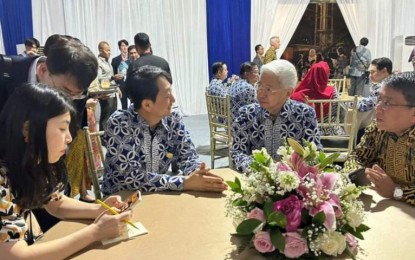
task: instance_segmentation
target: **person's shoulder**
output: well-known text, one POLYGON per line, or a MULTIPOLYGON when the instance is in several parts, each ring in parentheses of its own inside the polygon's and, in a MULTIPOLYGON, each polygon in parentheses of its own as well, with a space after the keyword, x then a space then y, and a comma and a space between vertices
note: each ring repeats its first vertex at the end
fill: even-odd
POLYGON ((302 102, 297 101, 292 99, 289 99, 284 106, 285 110, 290 110, 297 113, 305 114, 311 114, 309 113, 315 114, 315 113, 314 109, 310 106, 302 102))

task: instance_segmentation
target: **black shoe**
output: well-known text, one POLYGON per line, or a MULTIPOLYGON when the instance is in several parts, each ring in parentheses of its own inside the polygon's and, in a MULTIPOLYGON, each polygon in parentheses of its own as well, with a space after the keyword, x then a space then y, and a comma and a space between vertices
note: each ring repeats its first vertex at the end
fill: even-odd
POLYGON ((87 203, 95 203, 95 200, 88 200, 81 197, 80 196, 79 201, 81 201, 87 203))

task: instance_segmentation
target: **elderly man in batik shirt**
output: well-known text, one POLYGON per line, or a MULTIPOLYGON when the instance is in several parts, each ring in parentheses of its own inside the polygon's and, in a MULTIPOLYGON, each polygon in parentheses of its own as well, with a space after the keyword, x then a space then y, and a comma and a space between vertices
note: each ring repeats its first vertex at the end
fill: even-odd
POLYGON ((225 97, 227 93, 227 91, 223 82, 227 77, 228 73, 227 65, 225 63, 221 62, 217 62, 213 63, 212 68, 213 78, 209 85, 207 89, 208 94, 211 95, 216 96, 225 97))
POLYGON ((118 110, 109 118, 104 137, 104 144, 107 150, 106 156, 105 171, 103 179, 103 194, 109 194, 124 190, 160 191, 167 190, 201 190, 221 192, 227 187, 222 178, 211 173, 204 164, 199 162, 199 157, 184 124, 183 120, 179 113, 171 110, 175 99, 172 93, 170 74, 157 67, 146 65, 134 71, 127 77, 126 89, 132 102, 128 110, 118 110), (172 163, 176 163, 180 172, 169 173, 169 168, 172 163))
POLYGON ((295 67, 289 62, 285 60, 277 60, 262 66, 261 70, 260 79, 257 86, 257 97, 259 104, 255 103, 244 107, 240 109, 239 115, 234 121, 232 127, 232 132, 233 142, 231 152, 233 164, 239 171, 246 172, 251 160, 251 155, 253 150, 260 149, 264 147, 274 160, 279 160, 277 150, 286 140, 289 137, 301 142, 305 140, 313 142, 319 147, 321 147, 320 138, 315 111, 308 105, 289 99, 297 82, 297 73, 295 67))
POLYGON ((272 61, 277 59, 277 50, 279 49, 280 45, 280 41, 279 37, 275 36, 274 36, 270 38, 270 46, 268 50, 266 51, 263 64, 266 64, 272 61))
POLYGON ((238 112, 241 107, 257 102, 256 95, 256 90, 254 86, 257 83, 259 74, 258 67, 255 63, 251 62, 243 62, 240 67, 240 79, 238 80, 229 88, 228 93, 230 97, 231 105, 231 113, 233 119, 237 117, 239 113, 238 112))
POLYGON ((345 171, 348 172, 364 167, 367 179, 373 184, 377 192, 383 197, 396 199, 410 204, 415 205, 415 72, 405 72, 393 75, 384 80, 381 87, 377 101, 376 110, 376 122, 366 128, 365 134, 362 139, 345 164, 345 171))

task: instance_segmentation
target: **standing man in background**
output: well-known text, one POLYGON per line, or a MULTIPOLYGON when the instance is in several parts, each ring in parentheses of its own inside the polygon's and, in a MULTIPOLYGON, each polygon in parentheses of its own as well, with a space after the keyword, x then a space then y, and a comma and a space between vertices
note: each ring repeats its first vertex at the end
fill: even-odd
POLYGON ((136 61, 132 62, 128 69, 127 76, 128 77, 134 69, 141 67, 145 65, 151 65, 160 68, 165 71, 171 75, 170 67, 167 61, 163 58, 152 54, 151 44, 149 38, 149 36, 145 33, 137 33, 134 38, 136 49, 140 57, 136 61))
POLYGON ((256 54, 255 59, 254 57, 253 62, 258 66, 259 72, 261 68, 261 67, 264 63, 264 47, 260 44, 259 44, 255 46, 255 50, 256 54))
POLYGON ((266 64, 272 61, 277 59, 277 50, 279 49, 280 45, 280 41, 279 37, 275 36, 274 36, 270 38, 270 46, 268 50, 267 50, 265 54, 264 63, 262 64, 266 64))
MULTIPOLYGON (((120 64, 123 62, 128 61, 128 57, 129 58, 127 49, 129 44, 127 40, 123 39, 119 41, 118 42, 118 46, 121 53, 117 56, 112 59, 111 63, 113 70, 113 75, 120 74, 126 75, 126 71, 124 72, 120 71, 120 64)), ((116 80, 114 81, 118 84, 122 94, 120 98, 122 109, 126 109, 127 107, 127 99, 125 91, 125 86, 124 77, 120 80, 116 80)))
POLYGON ((367 38, 363 37, 360 41, 360 45, 354 48, 351 52, 350 69, 351 83, 351 87, 349 91, 349 95, 352 96, 356 95, 361 96, 363 95, 364 86, 368 83, 367 81, 370 73, 366 73, 370 65, 371 57, 370 49, 365 48, 369 42, 367 38))
MULTIPOLYGON (((113 80, 119 81, 123 79, 123 75, 117 74, 114 75, 112 66, 109 62, 109 58, 111 54, 111 50, 109 45, 106 41, 101 41, 98 46, 99 51, 98 60, 98 75, 97 77, 99 81, 106 80, 110 81, 113 80)), ((99 98, 99 101, 101 109, 101 114, 99 122, 100 129, 102 132, 105 128, 106 121, 107 121, 111 114, 117 110, 117 99, 114 93, 109 95, 106 95, 99 98)), ((122 97, 122 95, 119 90, 120 97, 122 97)))

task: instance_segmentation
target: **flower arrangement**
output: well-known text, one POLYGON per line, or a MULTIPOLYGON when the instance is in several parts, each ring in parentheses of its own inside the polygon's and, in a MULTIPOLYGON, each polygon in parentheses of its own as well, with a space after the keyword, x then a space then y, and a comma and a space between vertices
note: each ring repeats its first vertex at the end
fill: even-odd
POLYGON ((327 157, 323 151, 318 152, 315 144, 304 141, 307 146, 303 147, 293 139, 288 139, 288 144, 279 148, 278 153, 282 160, 274 163, 265 149, 253 151, 253 159, 250 165, 250 174, 241 181, 237 178, 227 182, 233 193, 228 198, 227 207, 229 216, 233 217, 236 224, 236 234, 251 238, 254 247, 258 252, 282 255, 289 258, 317 258, 321 256, 338 256, 347 252, 353 259, 357 252, 357 239, 363 239, 362 233, 370 228, 363 224, 364 218, 363 204, 358 199, 364 187, 357 187, 349 181, 348 177, 338 172, 332 164, 339 154, 333 154, 327 157))

